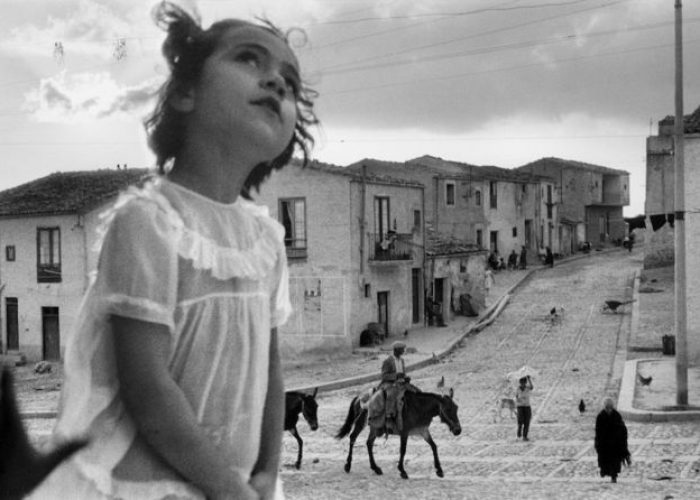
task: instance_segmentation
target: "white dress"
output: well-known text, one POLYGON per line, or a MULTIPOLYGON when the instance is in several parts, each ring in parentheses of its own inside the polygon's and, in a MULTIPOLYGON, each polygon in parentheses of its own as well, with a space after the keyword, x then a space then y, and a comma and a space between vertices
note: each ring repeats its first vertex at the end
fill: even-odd
POLYGON ((221 204, 162 178, 125 192, 108 216, 97 272, 81 306, 80 320, 65 356, 65 381, 58 421, 54 433, 56 441, 88 433, 91 445, 56 470, 30 498, 204 499, 203 493, 186 483, 138 443, 135 426, 120 400, 108 316, 112 314, 167 325, 172 336, 172 351, 167 368, 187 398, 201 426, 230 461, 232 469, 248 478, 257 459, 268 379, 270 329, 284 323, 291 312, 283 227, 268 215, 267 209, 240 198, 233 204, 221 204), (115 478, 111 472, 125 457, 136 462, 141 478, 115 478))

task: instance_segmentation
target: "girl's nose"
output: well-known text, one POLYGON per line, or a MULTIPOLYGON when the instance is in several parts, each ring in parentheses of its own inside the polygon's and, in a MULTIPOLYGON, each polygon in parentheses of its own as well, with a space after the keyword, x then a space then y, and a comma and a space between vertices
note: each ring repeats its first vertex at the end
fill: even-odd
POLYGON ((284 99, 286 92, 286 87, 284 78, 276 71, 270 71, 262 78, 260 84, 262 88, 273 91, 278 95, 280 99, 284 99))

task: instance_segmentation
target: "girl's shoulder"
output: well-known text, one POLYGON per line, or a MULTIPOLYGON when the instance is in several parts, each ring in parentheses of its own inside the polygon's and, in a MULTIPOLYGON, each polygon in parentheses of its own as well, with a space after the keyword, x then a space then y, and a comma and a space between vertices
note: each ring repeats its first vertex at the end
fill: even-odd
POLYGON ((125 221, 122 225, 135 231, 144 230, 143 225, 149 222, 167 226, 177 227, 178 223, 177 215, 165 196, 159 191, 157 179, 150 178, 141 186, 131 186, 119 194, 117 200, 107 209, 99 214, 99 220, 96 231, 97 235, 95 248, 99 250, 109 229, 114 225, 116 220, 125 221))

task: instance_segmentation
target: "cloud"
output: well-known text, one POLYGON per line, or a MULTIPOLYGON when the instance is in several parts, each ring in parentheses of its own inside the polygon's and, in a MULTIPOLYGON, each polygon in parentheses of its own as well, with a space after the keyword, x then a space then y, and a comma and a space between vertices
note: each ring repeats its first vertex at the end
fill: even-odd
POLYGON ((155 93, 162 82, 162 78, 151 78, 133 86, 120 85, 107 73, 91 73, 69 74, 64 71, 53 77, 40 80, 39 86, 26 94, 24 107, 30 112, 34 119, 40 122, 73 123, 89 121, 123 113, 128 113, 141 110, 152 101, 155 93))

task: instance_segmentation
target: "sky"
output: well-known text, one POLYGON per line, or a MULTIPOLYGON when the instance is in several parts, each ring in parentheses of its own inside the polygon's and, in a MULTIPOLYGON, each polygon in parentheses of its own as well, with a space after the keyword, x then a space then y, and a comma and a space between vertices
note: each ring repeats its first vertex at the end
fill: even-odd
MULTIPOLYGON (((624 214, 630 217, 644 212, 646 138, 657 133, 657 121, 674 113, 674 0, 384 0, 179 0, 179 4, 200 14, 204 27, 223 17, 266 18, 283 28, 301 28, 292 37, 306 83, 320 93, 314 105, 322 125, 312 131, 316 139, 313 158, 341 166, 367 158, 401 161, 425 155, 474 164, 514 168, 544 157, 560 157, 625 170, 631 174, 631 202, 624 214)), ((164 35, 153 23, 149 13, 155 3, 141 0, 0 0, 0 191, 57 171, 90 170, 127 164, 129 168, 152 167, 155 161, 147 146, 142 122, 154 103, 153 96, 168 73, 159 51, 164 35)), ((700 65, 691 63, 700 60, 700 1, 683 1, 684 101, 686 115, 700 106, 700 65)))

